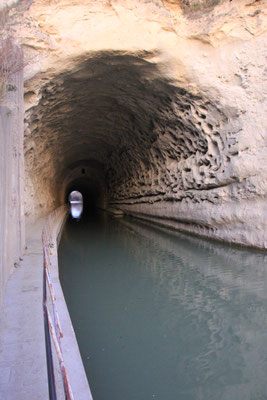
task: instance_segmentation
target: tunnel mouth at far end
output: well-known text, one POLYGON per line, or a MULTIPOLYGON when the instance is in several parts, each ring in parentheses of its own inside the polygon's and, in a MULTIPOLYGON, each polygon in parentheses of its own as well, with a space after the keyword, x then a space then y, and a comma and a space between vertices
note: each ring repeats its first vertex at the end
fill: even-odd
POLYGON ((70 206, 70 213, 73 219, 79 221, 82 215, 83 211, 83 195, 78 191, 74 190, 68 195, 70 206))
POLYGON ((79 177, 69 184, 65 193, 65 202, 69 202, 71 209, 70 211, 73 218, 77 220, 83 219, 84 220, 88 217, 96 216, 98 208, 101 206, 102 198, 102 192, 98 182, 87 177, 79 177), (76 213, 79 217, 75 218, 76 213), (78 215, 79 209, 80 211, 80 215, 78 215))

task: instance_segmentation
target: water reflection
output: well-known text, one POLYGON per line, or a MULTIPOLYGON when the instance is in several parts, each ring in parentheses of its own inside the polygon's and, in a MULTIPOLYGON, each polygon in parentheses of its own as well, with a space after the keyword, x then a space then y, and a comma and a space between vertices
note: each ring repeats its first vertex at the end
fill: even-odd
POLYGON ((60 276, 91 387, 95 399, 134 400, 160 399, 169 400, 234 400, 255 400, 267 398, 266 372, 267 368, 267 281, 266 254, 218 244, 167 231, 128 219, 114 220, 106 218, 93 227, 83 224, 67 224, 59 247, 60 267, 60 276))
POLYGON ((70 211, 72 218, 77 220, 78 221, 79 221, 83 212, 83 197, 81 193, 77 191, 72 191, 69 196, 70 207, 70 211))

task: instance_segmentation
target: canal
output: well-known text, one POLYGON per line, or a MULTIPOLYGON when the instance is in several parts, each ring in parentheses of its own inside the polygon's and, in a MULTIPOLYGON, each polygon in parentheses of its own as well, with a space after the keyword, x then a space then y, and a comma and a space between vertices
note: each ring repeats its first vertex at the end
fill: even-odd
POLYGON ((115 219, 104 212, 92 217, 84 216, 79 223, 69 217, 65 226, 59 248, 59 266, 61 283, 76 335, 94 400, 220 400, 262 400, 267 398, 267 257, 266 253, 234 247, 173 232, 130 218, 115 219))

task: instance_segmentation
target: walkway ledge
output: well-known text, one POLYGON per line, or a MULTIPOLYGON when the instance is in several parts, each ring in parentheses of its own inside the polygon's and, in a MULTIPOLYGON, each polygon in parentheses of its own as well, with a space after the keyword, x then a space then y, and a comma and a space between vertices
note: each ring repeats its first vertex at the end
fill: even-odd
MULTIPOLYGON (((47 376, 43 315, 43 263, 42 242, 41 235, 44 218, 28 228, 27 243, 27 250, 20 264, 16 266, 8 282, 0 316, 0 399, 11 400, 25 399, 30 400, 40 399, 41 400, 49 400, 47 376)), ((50 271, 52 277, 54 293, 63 336, 61 343, 64 361, 73 394, 74 400, 93 400, 88 383, 75 335, 62 290, 59 279, 57 249, 61 234, 68 211, 67 207, 61 206, 50 220, 51 237, 49 239, 51 251, 50 259, 51 263, 50 271)), ((56 351, 53 351, 57 389, 57 400, 65 399, 56 351)))

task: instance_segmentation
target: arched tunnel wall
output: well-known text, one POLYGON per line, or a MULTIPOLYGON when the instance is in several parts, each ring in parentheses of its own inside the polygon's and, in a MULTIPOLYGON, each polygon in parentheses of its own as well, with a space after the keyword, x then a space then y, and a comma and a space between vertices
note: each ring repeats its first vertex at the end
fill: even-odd
MULTIPOLYGON (((246 244, 266 246, 266 238, 263 234, 262 215, 266 213, 266 202, 255 190, 261 180, 262 166, 254 160, 266 157, 259 148, 254 155, 244 153, 242 140, 247 139, 244 131, 245 121, 236 109, 223 107, 204 96, 192 94, 162 75, 156 63, 151 60, 155 54, 130 55, 101 52, 76 65, 74 69, 56 77, 43 87, 38 105, 31 110, 25 141, 26 161, 28 172, 27 189, 31 191, 36 215, 49 210, 66 200, 66 192, 75 182, 89 193, 95 191, 101 206, 109 204, 123 209, 126 213, 153 220, 178 228, 216 238, 246 244)), ((29 205, 32 211, 32 201, 29 205)))
POLYGON ((263 46, 264 42, 263 13, 256 10, 257 4, 230 4, 224 1, 210 14, 200 16, 199 20, 184 16, 176 3, 166 1, 164 7, 152 2, 131 2, 92 3, 87 0, 72 4, 62 0, 58 3, 36 0, 25 15, 40 25, 27 28, 27 34, 31 44, 31 49, 21 40, 32 61, 36 55, 39 60, 31 62, 25 86, 25 128, 26 216, 33 221, 65 201, 68 189, 73 182, 85 179, 98 194, 98 202, 101 207, 116 206, 133 215, 153 220, 177 228, 223 240, 260 247, 267 247, 266 228, 266 133, 264 129, 264 90, 262 86, 264 70, 263 46), (253 35, 248 35, 248 25, 253 35))

